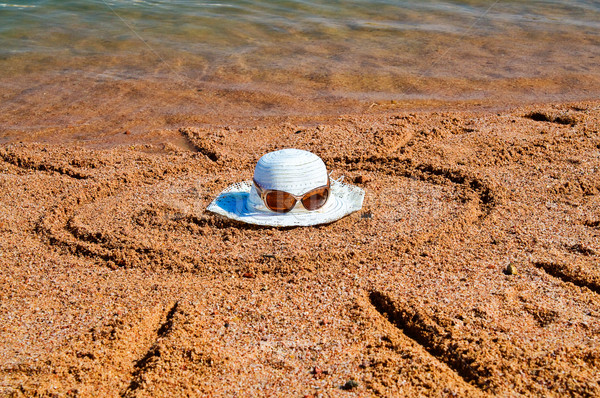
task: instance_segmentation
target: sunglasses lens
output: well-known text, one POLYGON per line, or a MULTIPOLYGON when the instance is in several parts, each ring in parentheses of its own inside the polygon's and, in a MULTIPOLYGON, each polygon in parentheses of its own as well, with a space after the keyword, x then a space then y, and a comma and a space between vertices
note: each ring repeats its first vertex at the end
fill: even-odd
POLYGON ((327 201, 329 194, 329 188, 325 187, 323 188, 319 188, 306 194, 302 199, 302 203, 306 210, 313 211, 311 210, 316 210, 322 207, 327 201))
POLYGON ((290 212, 288 211, 292 210, 296 203, 296 199, 291 195, 285 192, 281 191, 270 191, 265 197, 265 202, 268 208, 273 211, 283 213, 290 212))

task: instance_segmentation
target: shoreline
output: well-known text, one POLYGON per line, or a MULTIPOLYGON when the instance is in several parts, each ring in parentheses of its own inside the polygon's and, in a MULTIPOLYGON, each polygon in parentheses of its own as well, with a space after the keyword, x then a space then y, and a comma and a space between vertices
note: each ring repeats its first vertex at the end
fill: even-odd
MULTIPOLYGON (((386 100, 368 99, 364 100, 334 99, 328 96, 318 101, 305 96, 294 99, 286 95, 287 100, 275 105, 281 98, 277 95, 266 94, 262 96, 253 92, 222 90, 184 90, 183 94, 173 99, 167 98, 171 89, 163 88, 158 91, 163 95, 153 99, 145 95, 137 99, 127 95, 122 98, 112 99, 107 96, 118 84, 112 88, 103 88, 104 93, 93 100, 100 105, 95 107, 77 92, 68 93, 67 106, 46 97, 46 92, 38 88, 33 96, 15 101, 7 101, 0 108, 3 112, 0 118, 0 144, 22 143, 73 144, 92 149, 106 149, 121 145, 151 144, 156 145, 166 142, 190 150, 189 146, 181 138, 180 129, 192 126, 205 129, 247 129, 293 125, 309 128, 322 124, 333 124, 340 118, 357 117, 384 117, 401 113, 414 113, 459 112, 485 115, 495 113, 531 109, 538 107, 567 106, 571 104, 594 102, 595 97, 563 100, 550 96, 542 96, 536 100, 463 99, 451 100, 428 99, 386 100), (260 101, 266 101, 263 111, 254 109, 260 101), (199 100, 198 94, 208 97, 199 100), (216 103, 205 106, 216 98, 216 103), (152 109, 162 109, 158 113, 152 109), (27 114, 26 110, 35 110, 27 114)), ((130 93, 139 91, 134 86, 123 90, 130 93)), ((151 92, 155 89, 145 83, 140 84, 151 92)), ((55 96, 63 96, 59 91, 55 96)))
POLYGON ((382 116, 400 112, 470 111, 483 113, 535 106, 592 101, 600 95, 600 81, 592 72, 562 73, 558 76, 544 75, 539 76, 479 79, 441 78, 403 75, 388 81, 382 77, 368 76, 363 79, 383 80, 387 85, 371 87, 358 76, 342 78, 306 75, 298 71, 278 71, 275 77, 254 76, 244 77, 234 69, 206 75, 187 69, 179 71, 164 70, 167 65, 153 63, 141 70, 142 59, 127 67, 123 60, 113 66, 113 75, 105 73, 102 63, 84 72, 84 64, 66 65, 61 71, 55 64, 47 71, 29 70, 27 66, 4 61, 15 70, 0 76, 0 87, 4 90, 0 107, 0 143, 41 141, 49 143, 78 142, 85 146, 110 147, 111 141, 117 144, 142 143, 145 138, 155 144, 167 132, 193 126, 204 128, 230 127, 243 129, 289 123, 309 126, 333 122, 340 117, 378 114, 382 116))

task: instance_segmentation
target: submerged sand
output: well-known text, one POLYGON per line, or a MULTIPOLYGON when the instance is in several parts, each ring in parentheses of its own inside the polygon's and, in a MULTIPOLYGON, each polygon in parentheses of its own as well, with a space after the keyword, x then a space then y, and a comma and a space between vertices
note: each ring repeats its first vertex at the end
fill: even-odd
POLYGON ((600 388, 600 103, 586 103, 534 106, 499 112, 387 112, 340 117, 319 125, 292 123, 245 128, 188 126, 165 133, 165 144, 155 137, 152 145, 135 143, 106 149, 82 148, 72 144, 6 143, 0 149, 0 396, 258 396, 307 397, 330 396, 599 396, 600 388), (341 176, 366 190, 364 209, 328 226, 286 229, 258 228, 229 221, 204 211, 212 199, 231 183, 251 178, 255 162, 263 153, 287 147, 305 148, 321 156, 335 177, 341 176))

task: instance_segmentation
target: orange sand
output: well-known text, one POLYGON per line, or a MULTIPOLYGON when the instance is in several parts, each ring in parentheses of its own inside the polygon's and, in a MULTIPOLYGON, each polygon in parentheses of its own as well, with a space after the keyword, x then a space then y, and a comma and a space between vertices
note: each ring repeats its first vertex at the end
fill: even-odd
POLYGON ((217 127, 191 123, 178 130, 168 130, 141 145, 142 137, 131 138, 131 144, 102 149, 65 144, 16 143, 10 136, 0 151, 0 396, 170 396, 243 397, 488 396, 600 396, 600 102, 571 104, 535 106, 500 112, 388 112, 333 118, 318 126, 299 121, 239 129, 234 124, 217 127), (260 228, 234 223, 204 211, 209 202, 230 183, 251 178, 255 161, 265 152, 286 147, 305 148, 321 156, 335 177, 342 176, 367 190, 363 210, 327 226, 287 229, 260 228))

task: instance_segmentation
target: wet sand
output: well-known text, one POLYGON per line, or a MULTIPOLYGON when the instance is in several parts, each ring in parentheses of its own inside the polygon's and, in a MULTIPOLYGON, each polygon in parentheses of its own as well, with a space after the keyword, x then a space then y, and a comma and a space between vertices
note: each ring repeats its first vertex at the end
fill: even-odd
MULTIPOLYGON (((24 135, 25 115, 3 115, 4 120, 23 118, 14 131, 4 133, 0 153, 0 374, 0 396, 309 396, 600 396, 600 102, 583 102, 474 111, 468 103, 453 111, 406 111, 391 103, 359 106, 346 116, 247 118, 243 122, 183 119, 138 131, 120 121, 103 125, 101 108, 96 124, 69 127, 57 116, 56 130, 40 129, 37 134, 24 135), (251 178, 255 161, 266 152, 286 147, 305 148, 321 156, 335 177, 341 176, 367 190, 363 210, 332 224, 311 228, 277 229, 252 227, 232 222, 204 211, 212 199, 229 184, 251 178)), ((144 118, 137 115, 131 126, 142 126, 144 118)))

